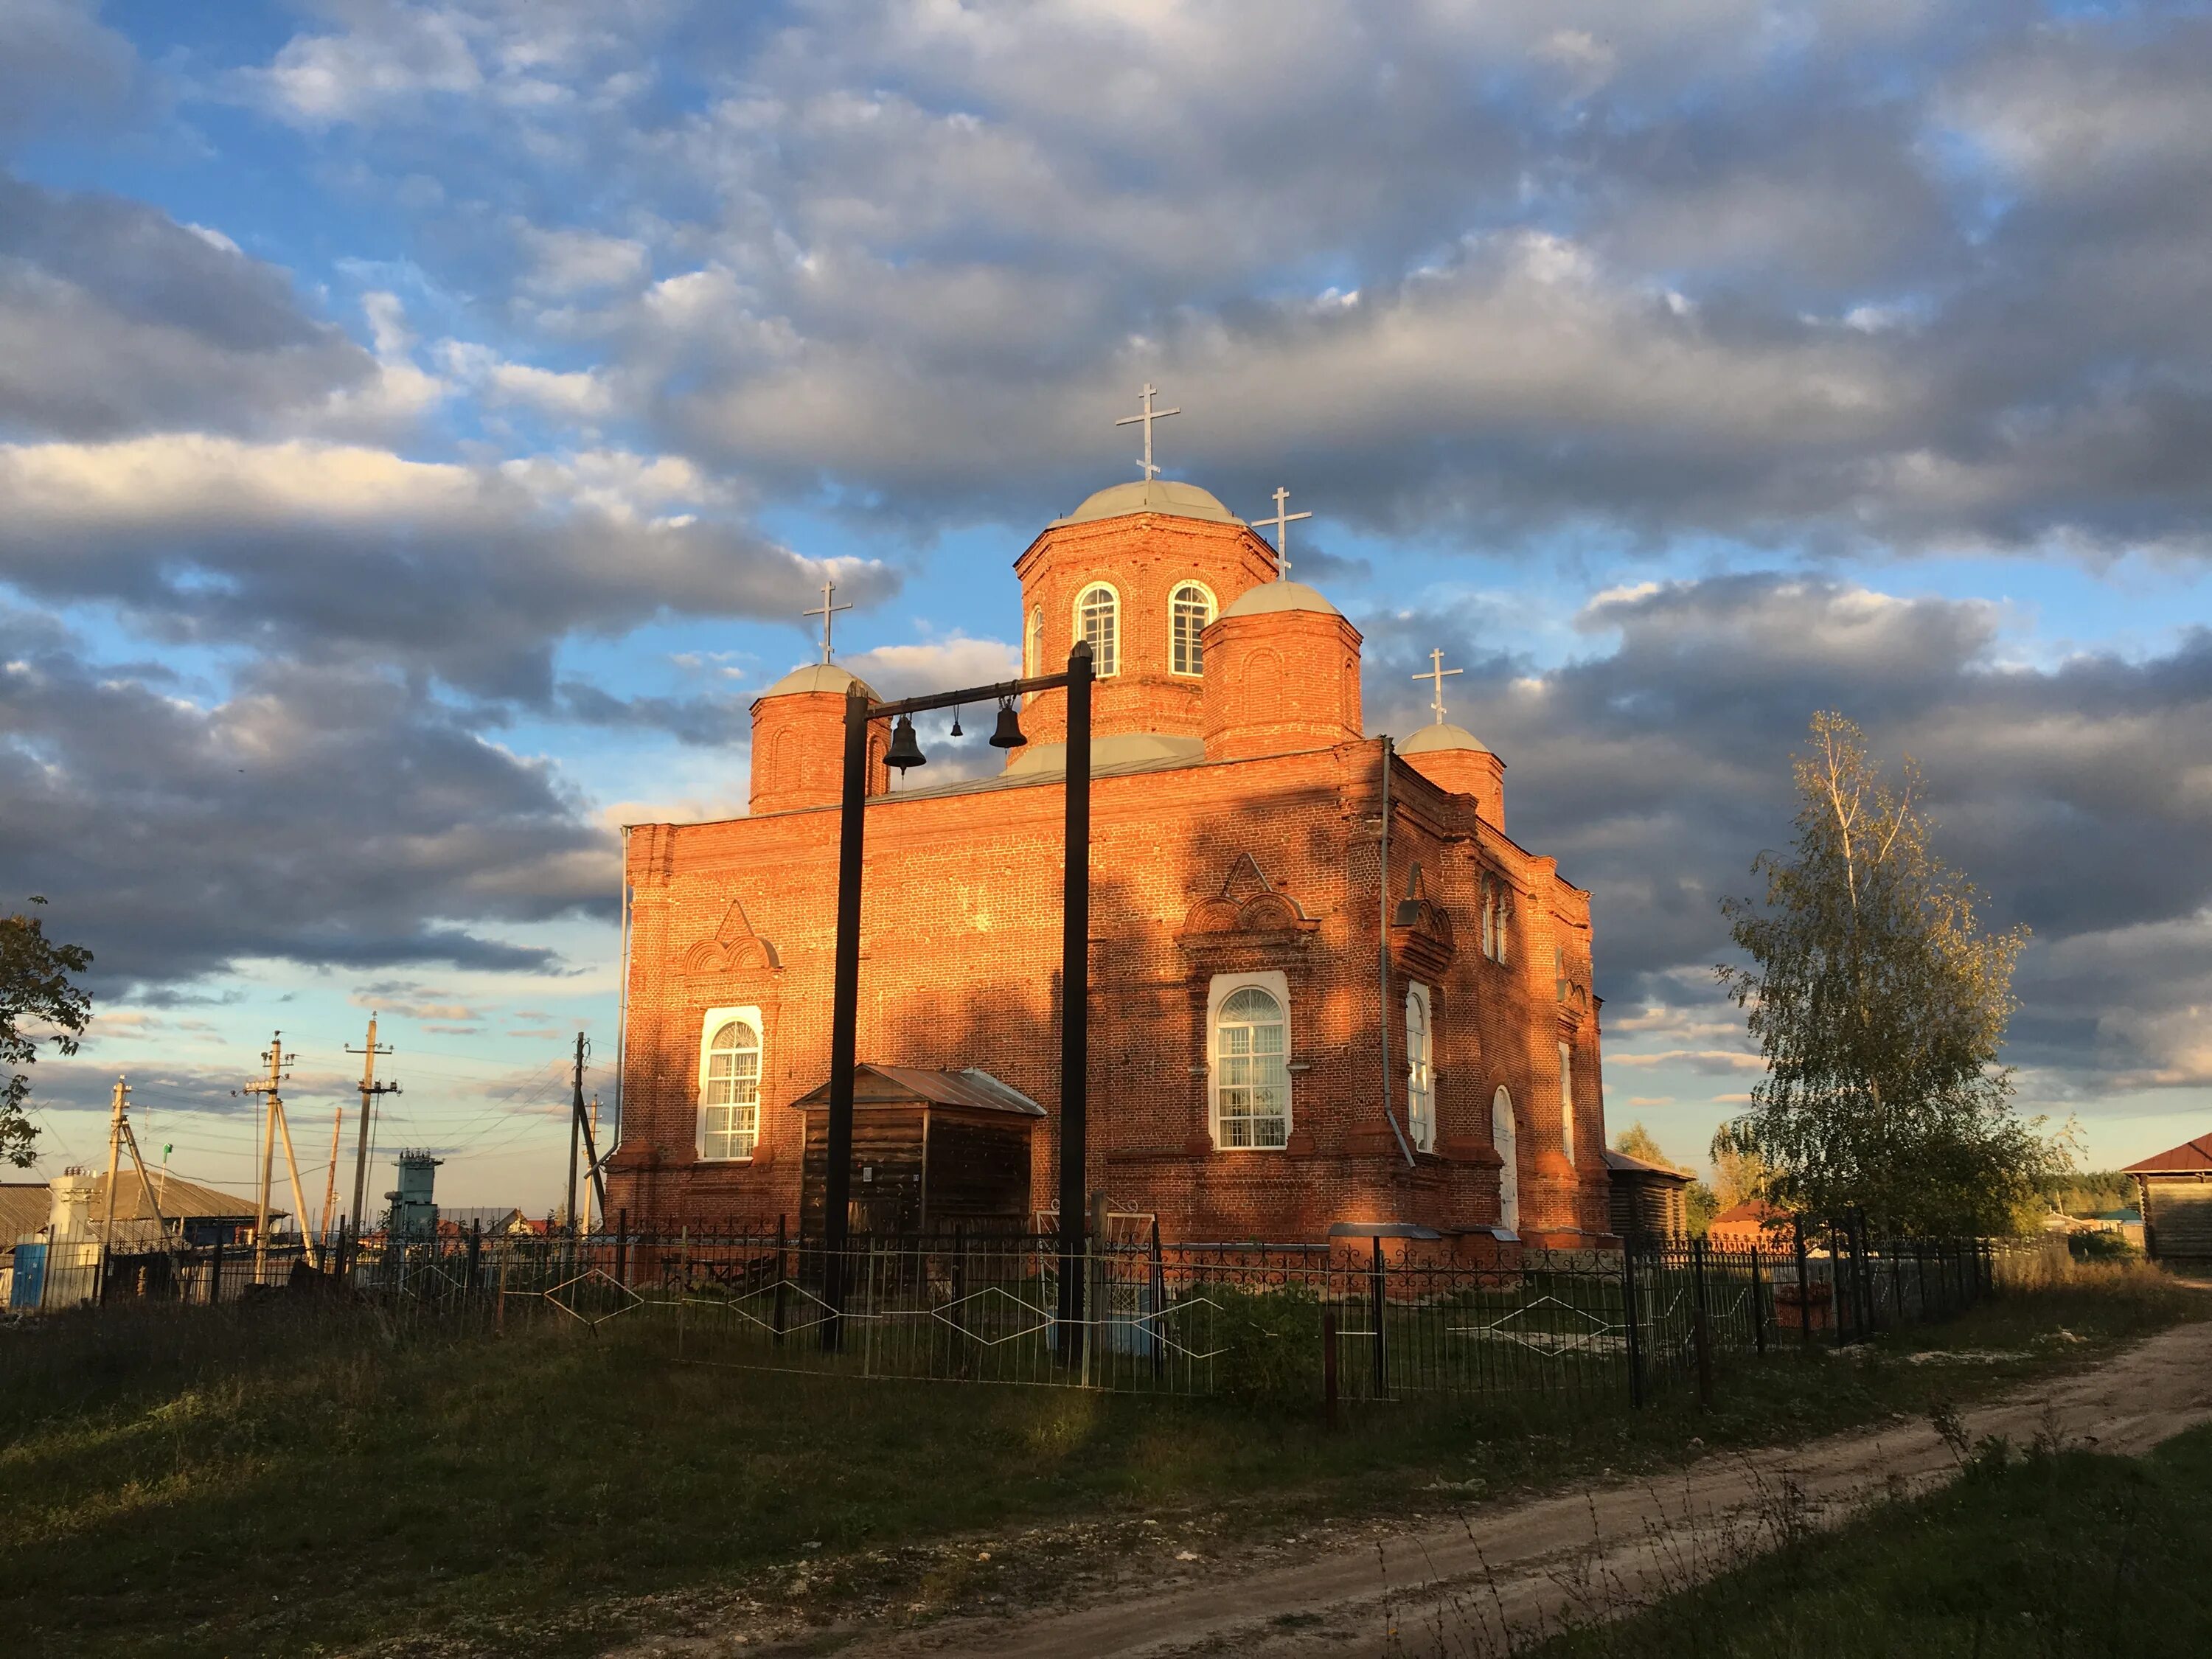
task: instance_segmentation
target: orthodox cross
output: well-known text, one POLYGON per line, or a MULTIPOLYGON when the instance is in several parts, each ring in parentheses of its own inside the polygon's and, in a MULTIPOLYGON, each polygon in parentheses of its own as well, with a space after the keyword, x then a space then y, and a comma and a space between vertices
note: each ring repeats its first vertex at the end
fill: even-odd
POLYGON ((1182 412, 1179 408, 1164 410, 1156 410, 1152 404, 1158 390, 1147 381, 1142 387, 1142 412, 1138 415, 1118 419, 1114 422, 1117 427, 1140 422, 1143 428, 1143 453, 1141 463, 1144 478, 1148 482, 1159 471, 1153 461, 1152 423, 1157 419, 1166 418, 1182 412))
POLYGON ((826 580, 823 588, 823 604, 822 607, 805 611, 801 615, 810 617, 818 616, 822 617, 822 662, 826 665, 831 661, 832 621, 836 613, 854 608, 851 603, 841 605, 833 604, 835 586, 834 580, 826 580))
POLYGON ((1432 667, 1430 672, 1412 676, 1416 681, 1425 680, 1433 682, 1433 694, 1431 706, 1437 725, 1445 724, 1445 708, 1443 697, 1442 678, 1461 674, 1465 671, 1458 668, 1446 669, 1442 666, 1442 653, 1440 649, 1431 649, 1432 667))
POLYGON ((1273 519, 1259 519, 1253 522, 1258 529, 1273 526, 1277 532, 1278 580, 1288 580, 1291 566, 1287 555, 1287 523, 1313 517, 1310 510, 1292 514, 1286 511, 1287 489, 1279 486, 1273 495, 1277 512, 1273 519))

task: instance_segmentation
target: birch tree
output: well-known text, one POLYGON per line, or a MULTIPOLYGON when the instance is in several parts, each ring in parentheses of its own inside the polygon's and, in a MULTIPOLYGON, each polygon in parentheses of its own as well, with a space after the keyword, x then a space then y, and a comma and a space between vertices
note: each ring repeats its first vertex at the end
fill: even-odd
POLYGON ((2007 1231, 2046 1174, 2071 1166, 2068 1138, 2013 1110, 2011 1072, 1997 1058, 2014 1002, 2011 977, 2027 930, 1990 933, 1978 916, 1983 896, 1935 855, 1919 802, 1923 779, 1909 757, 1894 789, 1882 780, 1857 726, 1838 714, 1817 714, 1794 773, 1801 803, 1793 854, 1763 854, 1752 868, 1766 880, 1764 900, 1723 900, 1733 937, 1752 965, 1720 965, 1717 975, 1745 1013, 1768 1067, 1747 1111, 1723 1127, 1714 1151, 1759 1161, 1766 1196, 1823 1215, 1861 1207, 1881 1224, 1910 1233, 2007 1231))

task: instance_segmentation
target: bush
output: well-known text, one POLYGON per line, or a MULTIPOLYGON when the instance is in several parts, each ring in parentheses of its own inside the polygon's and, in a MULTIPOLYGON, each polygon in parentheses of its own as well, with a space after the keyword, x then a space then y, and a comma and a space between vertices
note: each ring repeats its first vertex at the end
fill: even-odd
POLYGON ((1216 1372, 1221 1389, 1227 1397, 1243 1401, 1275 1403, 1319 1402, 1322 1395, 1322 1303, 1310 1290, 1294 1286, 1261 1291, 1213 1287, 1209 1291, 1218 1308, 1212 1346, 1222 1351, 1216 1372))

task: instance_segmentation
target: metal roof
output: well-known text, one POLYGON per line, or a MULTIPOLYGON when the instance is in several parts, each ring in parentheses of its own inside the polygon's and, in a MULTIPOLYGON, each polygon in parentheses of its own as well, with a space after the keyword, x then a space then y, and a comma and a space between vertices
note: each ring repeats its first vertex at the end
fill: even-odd
POLYGON ((1603 1158, 1609 1170, 1622 1173, 1657 1175, 1686 1183, 1695 1179, 1692 1173, 1674 1167, 1643 1159, 1607 1147, 1602 1152, 1603 1158))
POLYGON ((2124 1167, 2121 1173, 2200 1172, 2212 1170, 2212 1134, 2206 1134, 2158 1154, 2124 1167))
MULTIPOLYGON (((907 1103, 918 1099, 945 1105, 971 1108, 1037 1118, 1046 1115, 1043 1107, 988 1073, 973 1067, 955 1071, 865 1064, 855 1066, 854 1104, 907 1103)), ((827 1081, 792 1103, 798 1109, 826 1105, 830 1086, 827 1081)))

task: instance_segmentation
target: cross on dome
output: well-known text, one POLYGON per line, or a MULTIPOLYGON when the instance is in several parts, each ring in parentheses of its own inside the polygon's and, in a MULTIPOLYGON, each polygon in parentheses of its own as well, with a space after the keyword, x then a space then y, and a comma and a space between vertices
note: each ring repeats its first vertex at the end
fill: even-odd
POLYGON ((828 580, 823 585, 822 591, 823 602, 822 606, 802 612, 803 616, 809 617, 818 616, 822 617, 822 661, 825 665, 831 661, 833 619, 836 613, 854 609, 852 603, 839 605, 833 603, 835 586, 834 580, 828 580))
POLYGON ((1252 521, 1255 528, 1274 527, 1277 532, 1277 580, 1288 580, 1291 564, 1287 556, 1287 523, 1313 517, 1310 510, 1292 514, 1286 511, 1287 489, 1279 486, 1273 494, 1277 513, 1273 519, 1257 519, 1252 521))
POLYGON ((1158 390, 1147 381, 1141 389, 1141 412, 1138 415, 1119 418, 1114 422, 1116 427, 1141 423, 1143 430, 1143 453, 1140 463, 1143 477, 1148 482, 1161 470, 1153 463, 1152 422, 1182 413, 1179 408, 1158 411, 1152 407, 1158 390))
POLYGON ((1432 666, 1431 671, 1411 677, 1417 681, 1427 680, 1434 683, 1431 707, 1435 717, 1434 723, 1439 726, 1445 724, 1445 708, 1443 696, 1442 678, 1461 674, 1465 671, 1459 668, 1445 669, 1442 664, 1441 648, 1431 648, 1432 666))

